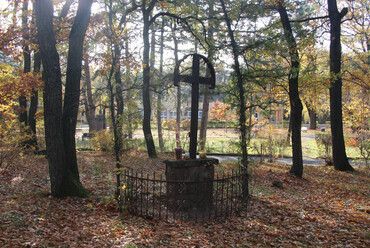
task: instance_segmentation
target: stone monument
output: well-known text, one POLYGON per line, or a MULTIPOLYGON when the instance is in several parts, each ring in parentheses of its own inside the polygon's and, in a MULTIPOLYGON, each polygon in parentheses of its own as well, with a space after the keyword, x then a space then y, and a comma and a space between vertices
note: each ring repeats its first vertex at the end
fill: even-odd
POLYGON ((219 163, 217 159, 196 159, 197 149, 198 111, 199 105, 199 85, 204 84, 209 85, 210 89, 215 89, 215 71, 213 66, 207 58, 198 54, 189 54, 177 63, 174 73, 174 83, 176 87, 181 82, 190 83, 192 88, 191 107, 191 117, 190 136, 189 155, 190 159, 184 160, 168 160, 164 161, 166 165, 167 195, 169 202, 169 207, 171 210, 186 211, 192 210, 205 211, 212 209, 213 199, 213 191, 214 165, 219 163), (192 71, 191 75, 183 75, 179 73, 181 63, 189 57, 192 57, 192 71), (204 77, 200 76, 200 62, 202 59, 210 72, 210 77, 204 77))

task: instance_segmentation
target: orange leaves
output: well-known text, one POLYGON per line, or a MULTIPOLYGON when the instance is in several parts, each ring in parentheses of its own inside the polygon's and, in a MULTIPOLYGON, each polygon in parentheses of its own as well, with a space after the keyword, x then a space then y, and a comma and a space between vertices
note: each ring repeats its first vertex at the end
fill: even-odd
MULTIPOLYGON (((16 164, 9 169, 7 173, 0 174, 0 233, 0 247, 11 247, 34 246, 43 247, 157 247, 269 247, 368 247, 369 204, 368 199, 369 171, 361 168, 352 173, 339 172, 329 167, 309 166, 305 168, 306 179, 299 179, 287 173, 289 166, 274 163, 258 164, 250 163, 252 196, 245 212, 227 219, 221 218, 213 223, 202 223, 180 222, 168 223, 157 219, 149 220, 125 213, 121 214, 110 208, 112 191, 114 176, 114 158, 108 153, 90 151, 78 153, 81 166, 80 176, 86 186, 92 190, 92 197, 85 199, 72 198, 56 199, 48 197, 48 184, 47 162, 44 157, 40 158, 28 157, 18 159, 16 164), (273 180, 281 180, 284 184, 284 189, 278 189, 270 186, 273 180)), ((125 154, 125 164, 138 170, 165 172, 160 159, 154 160, 146 159, 145 153, 138 151, 131 151, 125 154)))
POLYGON ((21 95, 28 97, 32 95, 32 91, 41 89, 43 84, 40 78, 41 78, 39 74, 31 73, 23 73, 14 69, 14 68, 7 64, 0 64, 0 111, 3 112, 10 107, 14 105, 14 101, 21 95))
POLYGON ((230 105, 217 100, 218 101, 214 102, 210 111, 210 120, 214 120, 229 121, 235 118, 235 116, 232 112, 230 108, 230 105))

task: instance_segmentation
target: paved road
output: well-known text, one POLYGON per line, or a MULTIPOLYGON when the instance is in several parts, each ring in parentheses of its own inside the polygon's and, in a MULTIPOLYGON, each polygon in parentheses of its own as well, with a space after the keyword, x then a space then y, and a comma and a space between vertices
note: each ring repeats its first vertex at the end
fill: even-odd
MULTIPOLYGON (((312 158, 303 156, 303 164, 306 165, 317 166, 321 166, 325 165, 325 163, 323 159, 317 158, 312 158)), ((210 155, 207 157, 218 159, 220 163, 234 161, 238 161, 238 156, 210 155)), ((366 162, 362 161, 354 160, 350 160, 351 165, 358 168, 359 166, 364 167, 366 162)), ((292 158, 279 158, 275 161, 283 164, 287 164, 291 165, 292 163, 292 158)), ((261 157, 257 156, 250 156, 249 159, 255 161, 259 161, 261 157)), ((267 158, 264 158, 264 161, 267 161, 267 158)))

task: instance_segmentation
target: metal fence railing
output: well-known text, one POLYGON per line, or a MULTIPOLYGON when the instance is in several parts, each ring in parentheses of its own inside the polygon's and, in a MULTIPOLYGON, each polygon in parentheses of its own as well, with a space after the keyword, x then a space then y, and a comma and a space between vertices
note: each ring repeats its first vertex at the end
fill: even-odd
POLYGON ((245 174, 240 171, 233 171, 228 174, 224 174, 220 176, 216 175, 213 180, 201 181, 179 181, 163 179, 163 176, 159 176, 154 173, 152 175, 140 173, 133 170, 125 170, 122 174, 123 183, 122 192, 123 208, 132 214, 147 217, 164 219, 168 221, 179 220, 209 221, 219 217, 226 216, 239 213, 242 209, 246 200, 243 196, 242 187, 245 174))

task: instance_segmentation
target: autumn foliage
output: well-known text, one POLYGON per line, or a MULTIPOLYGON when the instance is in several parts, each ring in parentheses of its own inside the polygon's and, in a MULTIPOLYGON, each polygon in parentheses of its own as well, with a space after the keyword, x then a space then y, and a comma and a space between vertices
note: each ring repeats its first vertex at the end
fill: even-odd
POLYGON ((234 119, 235 119, 235 115, 230 108, 230 105, 226 103, 216 100, 213 104, 211 109, 209 119, 211 120, 230 121, 234 119))
MULTIPOLYGON (((0 115, 10 115, 14 117, 13 112, 18 106, 17 100, 19 96, 31 97, 33 90, 38 90, 42 88, 43 83, 40 78, 41 75, 37 73, 24 73, 8 64, 2 63, 4 64, 0 64, 0 115)), ((25 110, 18 109, 19 113, 20 112, 25 110)))
MULTIPOLYGON (((156 219, 150 220, 126 214, 119 215, 112 197, 112 182, 115 176, 114 157, 100 152, 81 152, 78 157, 81 167, 81 179, 92 194, 90 198, 83 199, 71 197, 56 199, 50 196, 47 180, 47 161, 43 156, 20 157, 14 165, 5 170, 0 170, 0 247, 163 247, 369 247, 370 242, 368 228, 370 207, 366 185, 370 183, 368 170, 359 169, 355 172, 347 173, 336 171, 331 167, 317 166, 306 166, 305 171, 305 179, 299 179, 288 174, 289 166, 272 163, 251 165, 251 190, 252 196, 249 205, 241 216, 235 216, 224 218, 208 223, 177 222, 169 223, 156 219), (280 182, 279 187, 273 186, 276 181, 280 182)), ((163 173, 165 169, 162 161, 165 157, 148 161, 144 153, 133 151, 124 155, 125 159, 124 165, 141 171, 163 173)), ((230 163, 221 165, 216 170, 226 171, 236 165, 230 163)))

